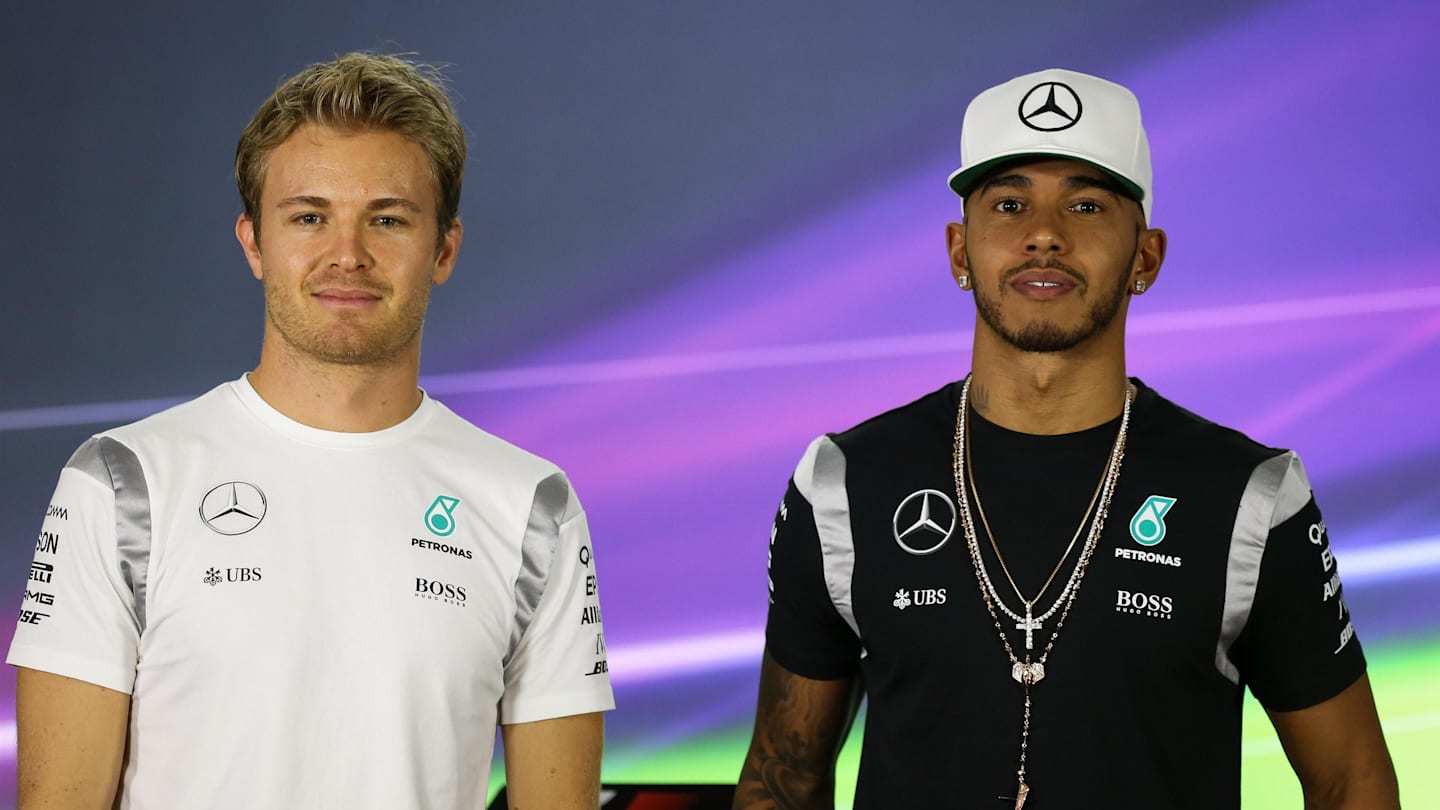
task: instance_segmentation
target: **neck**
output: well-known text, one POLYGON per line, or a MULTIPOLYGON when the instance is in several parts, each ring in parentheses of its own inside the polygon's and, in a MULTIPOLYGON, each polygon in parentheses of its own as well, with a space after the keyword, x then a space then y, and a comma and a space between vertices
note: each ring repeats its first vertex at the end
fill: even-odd
POLYGON ((378 431, 400 423, 416 411, 423 398, 418 388, 418 344, 402 352, 402 356, 381 364, 347 365, 324 362, 303 356, 267 336, 259 365, 249 376, 250 383, 264 400, 282 414, 302 424, 322 430, 357 433, 378 431))
POLYGON ((1081 431, 1117 418, 1123 409, 1127 381, 1123 342, 1107 341, 1083 344, 1065 352, 1045 353, 1022 352, 1001 341, 996 335, 977 326, 972 365, 971 404, 986 420, 1014 431, 1039 435, 1054 435, 1081 431))

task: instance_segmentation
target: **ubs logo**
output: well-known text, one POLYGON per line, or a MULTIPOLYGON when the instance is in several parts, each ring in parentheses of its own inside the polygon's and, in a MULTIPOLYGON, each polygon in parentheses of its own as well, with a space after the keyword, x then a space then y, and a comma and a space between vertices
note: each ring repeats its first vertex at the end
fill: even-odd
POLYGON ((945 588, 933 589, 935 588, 915 589, 913 592, 903 588, 896 591, 892 606, 902 611, 911 606, 919 606, 942 605, 947 602, 947 592, 945 588))
POLYGON ((895 511, 892 521, 893 536, 898 545, 910 554, 927 555, 938 551, 951 537, 955 529, 956 513, 954 505, 945 493, 931 489, 923 489, 912 493, 902 500, 895 511))
POLYGON ((203 497, 199 507, 199 515, 206 526, 221 535, 232 536, 246 533, 257 527, 265 517, 267 510, 267 501, 263 492, 256 486, 247 482, 232 481, 215 486, 203 497))
POLYGON ((223 583, 236 583, 259 582, 263 579, 261 568, 257 567, 234 567, 222 569, 209 567, 202 580, 206 584, 213 587, 223 583))

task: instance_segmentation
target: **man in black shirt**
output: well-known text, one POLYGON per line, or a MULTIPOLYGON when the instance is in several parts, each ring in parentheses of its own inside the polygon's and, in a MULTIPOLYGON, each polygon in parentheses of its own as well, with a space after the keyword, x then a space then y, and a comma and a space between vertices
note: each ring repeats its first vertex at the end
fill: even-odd
POLYGON ((1325 528, 1299 457, 1196 417, 1125 374, 1124 325, 1131 298, 1154 286, 1166 251, 1166 233, 1151 227, 1151 167, 1137 100, 1121 86, 1073 71, 1048 70, 1011 80, 978 96, 965 113, 961 166, 949 183, 964 200, 965 223, 947 226, 953 275, 977 306, 972 373, 920 400, 812 443, 798 465, 777 515, 770 550, 770 609, 755 731, 737 791, 735 808, 831 808, 835 760, 862 690, 869 702, 856 808, 1238 808, 1241 697, 1247 685, 1267 709, 1303 787, 1307 808, 1398 807, 1398 791, 1325 528))

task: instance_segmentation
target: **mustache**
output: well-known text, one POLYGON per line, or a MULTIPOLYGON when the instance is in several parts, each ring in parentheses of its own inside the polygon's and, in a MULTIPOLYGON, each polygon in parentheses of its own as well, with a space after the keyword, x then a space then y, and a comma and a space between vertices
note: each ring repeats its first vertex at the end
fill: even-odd
POLYGON ((1017 275, 1030 270, 1057 270, 1069 276, 1079 284, 1088 285, 1088 281, 1083 274, 1066 264, 1056 259, 1032 259, 1022 264, 1004 271, 1001 278, 1001 284, 1009 284, 1017 275))

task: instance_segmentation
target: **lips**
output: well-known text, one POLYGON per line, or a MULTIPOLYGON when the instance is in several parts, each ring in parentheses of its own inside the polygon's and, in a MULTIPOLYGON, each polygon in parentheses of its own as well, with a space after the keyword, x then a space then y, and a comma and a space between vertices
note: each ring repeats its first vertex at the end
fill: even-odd
POLYGON ((1023 296, 1035 300, 1048 300, 1068 294, 1080 284, 1075 277, 1062 271, 1051 268, 1044 269, 1029 269, 1016 274, 1010 281, 1010 287, 1023 296))
POLYGON ((312 297, 320 303, 328 307, 344 310, 362 309, 373 305, 381 300, 381 296, 374 292, 362 289, 331 287, 325 287, 311 293, 312 297))
POLYGON ((362 290, 327 288, 313 293, 318 297, 349 301, 357 301, 378 300, 379 296, 373 292, 362 290))

